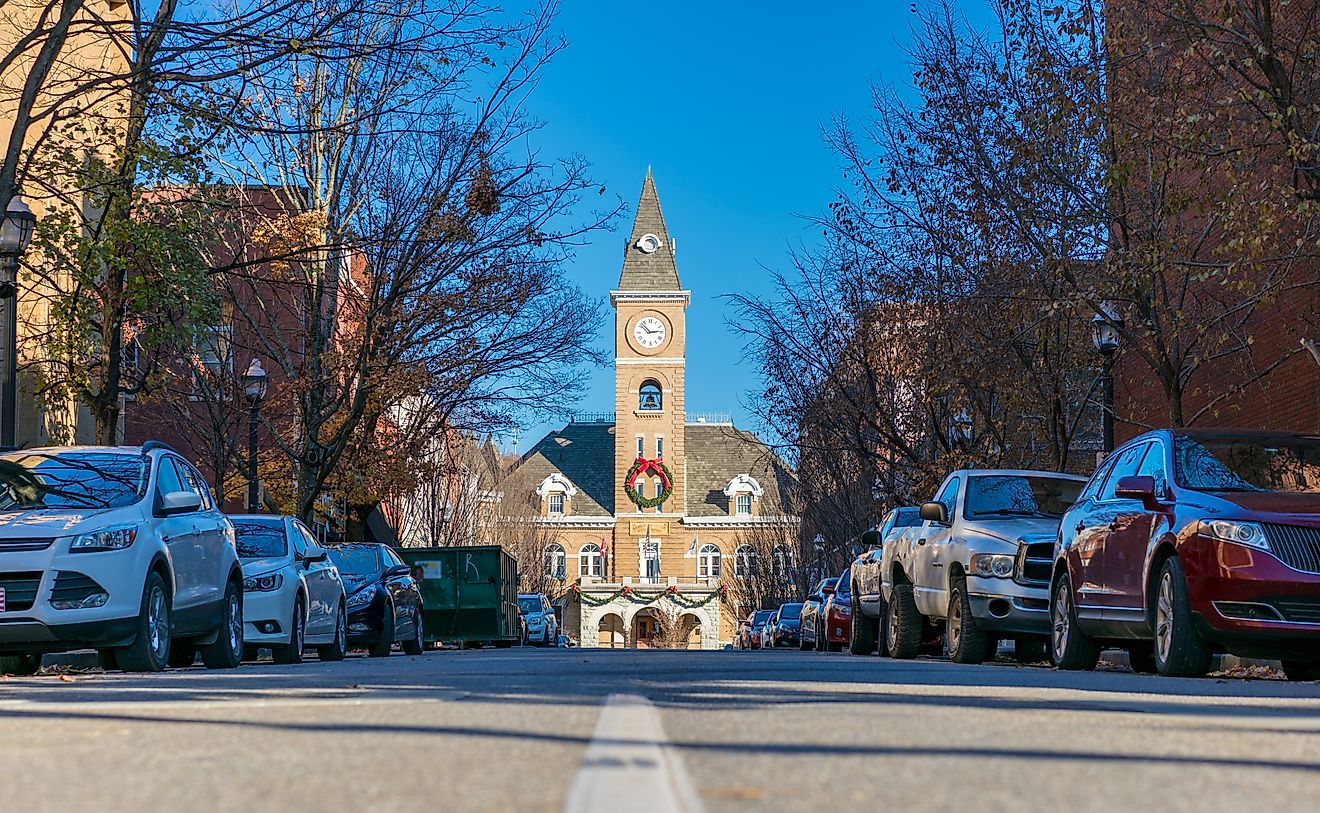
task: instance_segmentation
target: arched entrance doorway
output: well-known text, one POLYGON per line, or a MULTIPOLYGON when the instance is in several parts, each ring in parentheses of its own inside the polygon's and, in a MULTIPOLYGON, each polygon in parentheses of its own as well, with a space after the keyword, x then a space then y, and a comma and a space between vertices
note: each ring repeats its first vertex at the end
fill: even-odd
POLYGON ((598 647, 621 648, 626 646, 624 621, 620 615, 613 613, 607 613, 600 618, 598 626, 598 647))
POLYGON ((680 627, 686 639, 686 649, 701 649, 702 645, 702 628, 701 619, 697 616, 688 612, 682 616, 680 620, 680 627))
POLYGON ((648 607, 637 612, 632 621, 631 639, 633 647, 640 648, 653 648, 657 643, 656 639, 660 634, 660 621, 655 611, 648 607))

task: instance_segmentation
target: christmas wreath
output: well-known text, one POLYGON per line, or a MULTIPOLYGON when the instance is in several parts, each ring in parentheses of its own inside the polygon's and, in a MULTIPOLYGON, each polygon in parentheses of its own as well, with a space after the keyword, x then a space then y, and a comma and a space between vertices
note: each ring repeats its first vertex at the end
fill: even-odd
POLYGON ((660 506, 672 496, 673 488, 672 474, 660 457, 650 461, 639 456, 626 474, 624 487, 625 495, 638 507, 644 509, 660 506), (650 498, 642 496, 636 488, 636 482, 639 477, 648 474, 652 474, 660 478, 662 485, 662 491, 658 496, 650 498))

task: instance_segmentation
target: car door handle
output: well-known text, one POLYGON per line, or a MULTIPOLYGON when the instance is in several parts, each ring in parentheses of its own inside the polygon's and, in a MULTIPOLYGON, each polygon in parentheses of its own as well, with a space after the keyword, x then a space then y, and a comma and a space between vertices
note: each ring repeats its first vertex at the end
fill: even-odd
POLYGON ((1085 527, 1084 523, 1079 522, 1075 527, 1075 531, 1079 533, 1083 531, 1085 527))
POLYGON ((927 541, 925 538, 922 538, 917 540, 917 544, 920 545, 925 545, 927 541))

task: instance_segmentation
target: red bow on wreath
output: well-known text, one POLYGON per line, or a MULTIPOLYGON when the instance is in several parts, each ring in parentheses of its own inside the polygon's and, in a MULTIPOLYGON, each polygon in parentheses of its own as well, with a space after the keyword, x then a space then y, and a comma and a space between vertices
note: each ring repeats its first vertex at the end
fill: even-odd
POLYGON ((665 489, 671 488, 667 469, 663 464, 661 456, 651 461, 639 456, 636 460, 626 483, 631 488, 635 488, 638 477, 649 474, 653 474, 660 478, 665 489))

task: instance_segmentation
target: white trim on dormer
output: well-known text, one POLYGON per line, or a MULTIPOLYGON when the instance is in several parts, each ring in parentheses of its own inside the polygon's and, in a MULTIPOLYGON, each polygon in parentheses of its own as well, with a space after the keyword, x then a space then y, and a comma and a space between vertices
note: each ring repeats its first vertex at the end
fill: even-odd
POLYGON ((749 474, 744 473, 736 476, 727 484, 723 491, 726 496, 732 498, 737 494, 750 492, 754 497, 759 498, 763 495, 764 491, 758 481, 749 474))
POLYGON ((555 472, 546 477, 537 488, 536 492, 540 498, 545 498, 552 493, 562 493, 571 498, 577 494, 578 490, 566 476, 559 472, 555 472))

